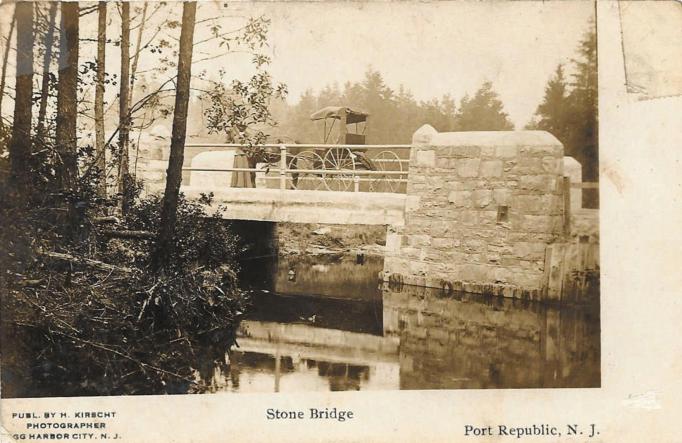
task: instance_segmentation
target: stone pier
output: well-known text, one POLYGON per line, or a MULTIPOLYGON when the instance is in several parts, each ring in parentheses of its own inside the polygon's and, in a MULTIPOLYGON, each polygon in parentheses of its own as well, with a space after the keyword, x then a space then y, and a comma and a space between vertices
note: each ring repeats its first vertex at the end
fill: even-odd
POLYGON ((563 146, 555 137, 545 131, 518 131, 438 133, 427 124, 414 134, 409 169, 404 225, 388 227, 384 279, 398 283, 540 300, 547 279, 545 261, 547 247, 559 239, 563 221, 562 184, 563 170, 563 146))

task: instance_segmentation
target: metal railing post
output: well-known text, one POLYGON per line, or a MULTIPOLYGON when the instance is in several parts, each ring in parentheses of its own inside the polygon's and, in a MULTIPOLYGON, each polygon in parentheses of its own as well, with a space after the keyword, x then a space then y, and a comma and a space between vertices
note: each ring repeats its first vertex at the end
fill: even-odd
POLYGON ((282 190, 286 189, 286 171, 287 167, 286 162, 286 157, 287 149, 286 145, 280 145, 280 166, 279 170, 280 178, 280 189, 282 190))
POLYGON ((354 174, 353 178, 354 182, 354 192, 359 192, 360 188, 360 176, 354 174))

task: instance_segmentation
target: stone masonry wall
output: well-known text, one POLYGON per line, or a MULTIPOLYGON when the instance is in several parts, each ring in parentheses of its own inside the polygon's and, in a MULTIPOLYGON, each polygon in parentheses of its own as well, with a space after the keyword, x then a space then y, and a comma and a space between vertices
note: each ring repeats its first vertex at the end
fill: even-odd
POLYGON ((545 248, 559 237, 562 227, 562 212, 561 181, 563 173, 563 146, 550 134, 543 131, 515 131, 438 133, 427 124, 414 134, 410 161, 404 226, 388 228, 384 278, 408 284, 535 299, 540 297, 545 266, 545 248))

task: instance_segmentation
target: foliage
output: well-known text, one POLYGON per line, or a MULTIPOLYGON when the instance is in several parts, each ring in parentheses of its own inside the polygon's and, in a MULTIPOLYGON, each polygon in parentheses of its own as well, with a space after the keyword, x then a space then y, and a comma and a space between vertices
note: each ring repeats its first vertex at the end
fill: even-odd
POLYGON ((553 76, 548 82, 545 88, 545 93, 543 102, 537 106, 534 118, 526 127, 528 129, 536 129, 548 131, 560 139, 564 139, 567 134, 566 120, 567 114, 567 105, 566 101, 568 96, 566 79, 565 78, 563 65, 559 64, 556 69, 553 76))
POLYGON ((513 128, 496 93, 492 89, 492 84, 486 82, 473 98, 466 97, 461 101, 459 111, 452 95, 446 94, 439 98, 418 102, 409 90, 402 85, 395 91, 386 85, 380 72, 369 68, 361 82, 347 82, 341 90, 338 85, 328 85, 316 95, 310 90, 303 92, 297 105, 291 106, 281 103, 274 105, 273 113, 280 124, 278 137, 282 139, 288 138, 305 143, 321 142, 322 138, 322 129, 310 121, 310 114, 325 106, 350 106, 369 113, 369 129, 367 133, 367 142, 371 144, 410 144, 413 133, 424 124, 429 124, 441 132, 460 130, 500 130, 513 128))
MULTIPOLYGON (((209 134, 220 133, 226 136, 227 142, 245 144, 251 147, 246 153, 252 166, 259 161, 266 160, 267 153, 264 149, 256 146, 265 142, 267 137, 264 130, 275 125, 270 106, 272 100, 283 99, 287 93, 286 85, 274 83, 267 69, 272 59, 262 53, 253 52, 252 63, 256 72, 246 81, 235 79, 228 86, 225 80, 227 73, 223 68, 218 71, 218 80, 210 81, 211 85, 201 98, 209 103, 204 111, 205 121, 209 134)), ((245 44, 252 50, 260 50, 266 45, 269 20, 262 18, 249 20, 244 35, 236 39, 236 43, 245 44)), ((221 40, 221 44, 229 45, 235 43, 234 39, 221 40)), ((219 37, 218 30, 214 30, 215 36, 219 37)))
MULTIPOLYGON (((167 393, 201 389, 202 380, 196 379, 192 368, 207 366, 201 358, 221 360, 235 341, 235 330, 249 300, 237 287, 236 258, 239 241, 217 213, 205 213, 200 203, 210 204, 210 196, 200 202, 181 201, 178 214, 178 226, 172 271, 160 276, 150 272, 147 263, 153 239, 121 240, 106 235, 113 227, 96 223, 93 216, 97 211, 90 206, 83 221, 92 228, 80 244, 67 244, 54 225, 54 220, 48 208, 2 205, 0 218, 18 221, 0 232, 0 259, 7 274, 3 276, 1 338, 5 344, 11 335, 12 346, 3 346, 3 376, 29 374, 31 382, 22 387, 20 380, 4 387, 16 391, 13 395, 106 395, 128 393, 167 393), (122 264, 106 268, 97 267, 93 262, 122 264), (45 255, 53 251, 63 256, 45 255)), ((160 200, 155 197, 141 200, 117 229, 157 229, 160 200)))
POLYGON ((592 27, 584 36, 579 45, 578 52, 579 58, 572 60, 575 72, 572 76, 571 91, 568 97, 568 104, 571 114, 568 122, 570 130, 567 142, 569 155, 574 155, 583 164, 585 178, 592 180, 598 180, 598 121, 597 58, 596 35, 592 27))
MULTIPOLYGON (((222 217, 223 209, 219 208, 209 214, 204 207, 213 204, 212 194, 203 196, 199 201, 188 200, 180 193, 178 208, 178 217, 174 235, 173 248, 170 252, 171 258, 168 262, 172 266, 171 271, 181 273, 186 269, 198 268, 215 269, 226 266, 233 270, 239 269, 235 258, 241 251, 239 247, 239 239, 232 231, 229 223, 225 222, 222 217)), ((159 232, 161 200, 161 196, 153 195, 138 202, 131 210, 126 220, 126 228, 133 230, 148 231, 154 233, 159 232)), ((141 255, 145 260, 152 252, 146 250, 141 255)), ((139 266, 147 266, 146 262, 139 262, 139 266)))
POLYGON ((462 98, 459 109, 456 116, 456 129, 460 131, 483 131, 506 130, 513 130, 514 126, 503 109, 503 104, 494 90, 491 82, 486 81, 475 94, 472 98, 466 95, 462 98))
MULTIPOLYGON (((56 77, 50 74, 46 88, 37 95, 50 97, 46 131, 34 139, 25 173, 32 178, 25 194, 19 195, 0 181, 0 220, 13 220, 0 230, 0 294, 3 373, 3 396, 146 394, 200 391, 212 365, 225 360, 225 354, 235 343, 235 331, 249 301, 236 282, 241 241, 221 216, 221 208, 208 213, 213 198, 206 196, 196 203, 180 196, 168 268, 160 274, 151 270, 150 259, 160 227, 161 197, 138 198, 142 183, 135 183, 125 196, 133 202, 130 212, 111 225, 101 221, 113 219, 122 196, 113 193, 103 198, 97 191, 106 174, 97 166, 95 149, 87 142, 88 121, 80 118, 76 184, 68 189, 61 189, 58 180, 61 163, 53 123, 56 77), (131 231, 139 236, 120 236, 131 231)), ((171 114, 167 103, 173 92, 173 77, 150 86, 144 81, 135 82, 141 98, 132 105, 131 114, 139 129, 171 114)), ((263 68, 269 60, 260 56, 253 60, 260 72, 248 83, 231 85, 247 100, 239 105, 247 107, 258 122, 267 116, 266 95, 285 92, 284 86, 260 87, 272 82, 263 68)), ((228 46, 256 50, 266 43, 263 32, 266 19, 249 19, 244 29, 234 34, 216 35, 228 46)), ((89 115, 93 78, 97 65, 91 60, 78 61, 78 108, 61 117, 75 121, 77 113, 89 115)), ((161 59, 173 51, 173 44, 156 36, 169 20, 163 21, 139 51, 159 54, 161 59)), ((4 124, 0 128, 0 158, 6 159, 4 152, 9 135, 4 124)), ((174 62, 168 59, 159 63, 153 73, 174 72, 174 62)), ((115 126, 106 149, 116 153, 115 126)), ((116 86, 118 81, 116 75, 105 77, 105 86, 116 86)), ((167 7, 160 3, 150 11, 150 16, 167 7)))
MULTIPOLYGON (((566 155, 574 157, 583 167, 583 181, 598 181, 598 121, 597 58, 596 35, 592 24, 590 30, 585 33, 578 47, 578 58, 571 60, 573 73, 570 81, 563 76, 563 67, 559 66, 546 86, 543 102, 538 106, 533 120, 526 126, 531 129, 541 129, 549 131, 561 141, 565 148, 566 155)), ((583 204, 588 207, 597 207, 598 194, 591 190, 583 190, 583 204)))

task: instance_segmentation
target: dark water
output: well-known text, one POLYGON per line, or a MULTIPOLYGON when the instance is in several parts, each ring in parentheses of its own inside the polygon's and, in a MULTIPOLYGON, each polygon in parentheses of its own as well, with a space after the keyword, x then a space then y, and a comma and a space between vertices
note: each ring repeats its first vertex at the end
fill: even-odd
POLYGON ((378 286, 377 276, 382 267, 382 258, 368 258, 359 261, 354 257, 321 258, 291 258, 251 265, 259 272, 246 277, 253 289, 254 309, 243 323, 238 342, 240 346, 202 378, 210 384, 209 392, 263 392, 398 389, 596 387, 600 385, 600 324, 598 307, 578 309, 544 307, 524 301, 458 294, 444 294, 440 291, 413 287, 391 288, 378 286))

